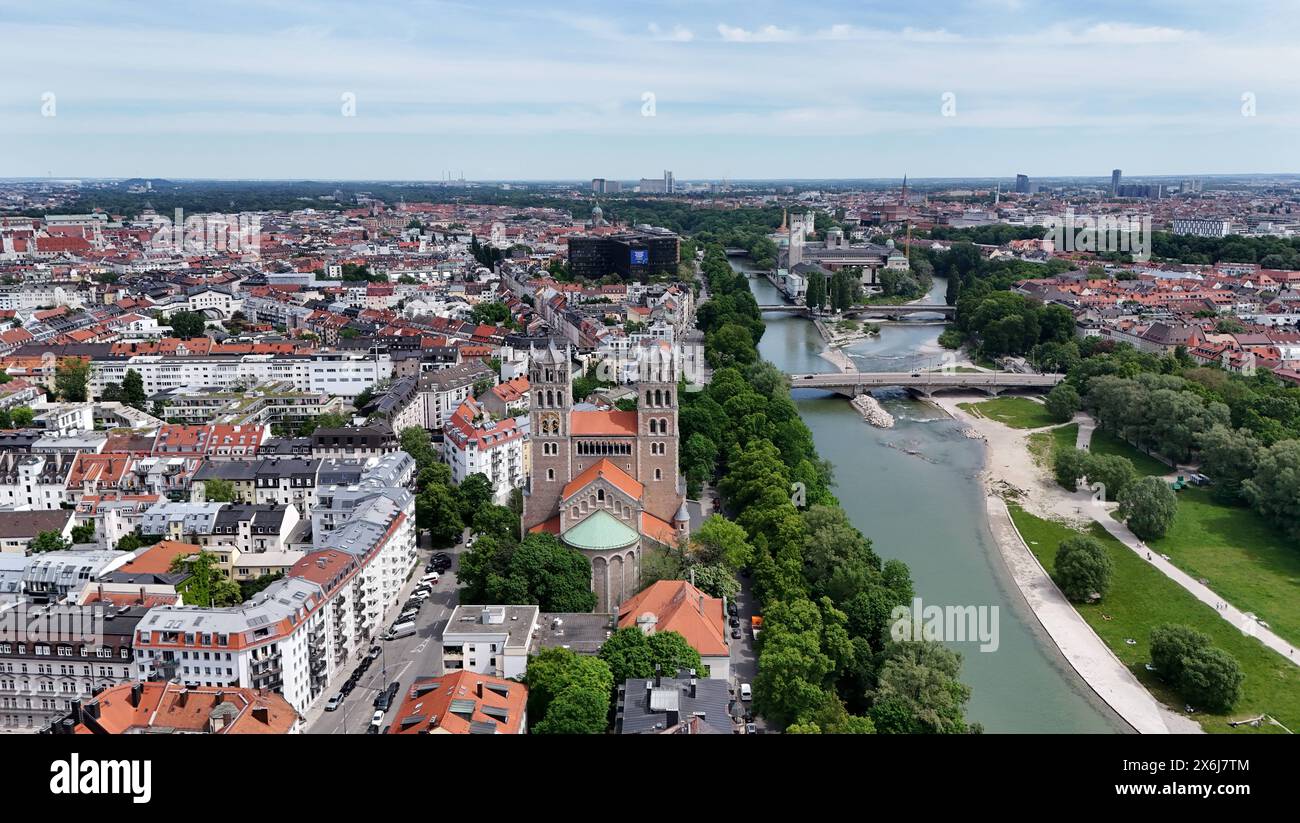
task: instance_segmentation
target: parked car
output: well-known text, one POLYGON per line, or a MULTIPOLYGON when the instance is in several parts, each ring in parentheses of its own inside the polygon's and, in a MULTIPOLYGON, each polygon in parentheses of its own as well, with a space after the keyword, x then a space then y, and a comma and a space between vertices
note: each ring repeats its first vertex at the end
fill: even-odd
POLYGON ((752 689, 750 683, 742 683, 740 686, 740 696, 741 700, 747 702, 752 700, 752 689))
POLYGON ((734 628, 738 628, 740 625, 740 619, 736 616, 732 616, 729 620, 729 625, 734 628))
POLYGON ((381 727, 383 723, 385 712, 377 709, 373 714, 371 724, 377 729, 381 727))
POLYGON ((369 649, 368 659, 373 660, 379 657, 382 652, 382 648, 378 645, 374 645, 369 649))
POLYGON ((731 635, 732 639, 740 639, 742 636, 742 631, 738 628, 733 628, 731 631, 731 635))
POLYGON ((373 704, 377 710, 376 717, 382 719, 383 714, 390 708, 391 702, 391 693, 386 690, 378 693, 374 699, 373 704))
POLYGON ((325 705, 325 711, 330 712, 335 711, 341 705, 345 698, 345 695, 342 691, 332 696, 325 705))
POLYGON ((733 601, 729 601, 727 607, 728 614, 732 617, 737 617, 739 613, 738 605, 733 601))

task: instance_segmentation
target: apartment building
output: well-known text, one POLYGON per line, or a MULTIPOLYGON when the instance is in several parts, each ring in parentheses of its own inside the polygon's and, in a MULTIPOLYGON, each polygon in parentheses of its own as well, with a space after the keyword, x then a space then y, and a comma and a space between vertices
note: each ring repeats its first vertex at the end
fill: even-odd
POLYGON ((268 689, 279 693, 301 714, 326 692, 331 679, 363 654, 380 631, 386 611, 396 606, 401 586, 415 564, 414 498, 407 490, 386 488, 355 506, 347 522, 317 542, 316 549, 297 563, 287 575, 241 606, 219 609, 167 606, 151 609, 138 626, 135 643, 135 676, 148 680, 176 680, 187 685, 268 689))
POLYGON ((475 399, 469 398, 459 406, 444 428, 443 451, 444 460, 450 466, 454 482, 459 484, 472 474, 484 474, 492 484, 495 501, 505 503, 513 489, 524 487, 528 474, 527 464, 529 421, 527 416, 496 419, 475 399))
POLYGON ((130 681, 133 667, 132 640, 135 627, 147 612, 143 607, 120 609, 99 603, 88 606, 36 606, 25 601, 11 606, 2 617, 13 620, 20 632, 0 639, 0 727, 11 729, 39 729, 68 711, 75 700, 89 698, 93 692, 130 681))

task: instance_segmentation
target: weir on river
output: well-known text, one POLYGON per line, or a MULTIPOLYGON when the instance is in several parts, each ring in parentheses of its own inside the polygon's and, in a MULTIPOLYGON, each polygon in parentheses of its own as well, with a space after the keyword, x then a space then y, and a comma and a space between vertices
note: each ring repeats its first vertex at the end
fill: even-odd
MULTIPOLYGON (((963 655, 962 680, 973 689, 967 716, 990 732, 1106 733, 1127 730, 1127 726, 1094 695, 1059 654, 1033 616, 1003 566, 987 526, 980 478, 984 445, 963 436, 958 425, 938 409, 899 390, 882 390, 878 395, 897 423, 891 430, 870 427, 842 396, 793 386, 793 395, 801 416, 811 430, 820 455, 833 464, 836 483, 834 491, 854 525, 870 538, 879 556, 904 560, 911 569, 916 594, 925 605, 997 607, 998 649, 981 652, 979 642, 949 643, 963 655)), ((863 372, 916 371, 941 366, 942 350, 937 344, 938 327, 900 324, 885 327, 879 336, 860 341, 843 349, 863 372)), ((820 354, 826 347, 812 323, 804 317, 773 313, 764 316, 768 328, 759 346, 762 356, 788 374, 834 372, 838 369, 820 354)), ((753 276, 749 284, 760 306, 784 302, 776 288, 763 276, 753 276)), ((938 277, 926 302, 942 302, 947 284, 938 277)), ((730 258, 733 268, 751 274, 746 258, 730 258)))

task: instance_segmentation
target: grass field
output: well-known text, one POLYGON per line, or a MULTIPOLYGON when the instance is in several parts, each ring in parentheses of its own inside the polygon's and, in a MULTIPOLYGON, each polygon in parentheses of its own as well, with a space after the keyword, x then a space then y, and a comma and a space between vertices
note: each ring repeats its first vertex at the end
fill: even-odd
POLYGON ((1044 405, 1024 397, 1000 397, 985 401, 958 404, 960 408, 971 413, 983 416, 1014 428, 1038 428, 1052 425, 1057 422, 1048 413, 1044 405))
POLYGON ((1098 428, 1094 431, 1089 448, 1090 452, 1106 455, 1117 455, 1130 459, 1139 474, 1160 476, 1171 473, 1173 469, 1157 459, 1148 455, 1133 447, 1129 443, 1107 431, 1098 428))
MULTIPOLYGON (((1230 727, 1226 722, 1268 714, 1290 729, 1300 731, 1300 668, 1224 621, 1211 606, 1205 605, 1105 532, 1099 524, 1092 524, 1091 533, 1106 549, 1114 565, 1111 589, 1102 603, 1074 605, 1113 652, 1156 697, 1170 707, 1181 710, 1185 702, 1144 666, 1150 661, 1150 631, 1162 623, 1186 624, 1210 636, 1214 645, 1234 656, 1245 674, 1241 699, 1229 716, 1198 712, 1192 715, 1208 733, 1254 733, 1283 731, 1272 725, 1230 727)), ((1011 503, 1010 513, 1023 538, 1049 574, 1053 572, 1057 545, 1076 531, 1063 524, 1038 518, 1011 503)))
POLYGON ((1030 435, 1028 439, 1028 447, 1037 464, 1041 466, 1050 467, 1053 454, 1057 448, 1075 448, 1078 434, 1078 424, 1070 423, 1048 431, 1036 432, 1030 435))
POLYGON ((1224 506, 1214 501, 1206 489, 1190 487, 1179 493, 1177 518, 1166 536, 1149 543, 1194 577, 1205 579, 1207 585, 1240 609, 1254 613, 1269 624, 1273 631, 1294 644, 1300 645, 1300 549, 1255 512, 1247 508, 1224 506))

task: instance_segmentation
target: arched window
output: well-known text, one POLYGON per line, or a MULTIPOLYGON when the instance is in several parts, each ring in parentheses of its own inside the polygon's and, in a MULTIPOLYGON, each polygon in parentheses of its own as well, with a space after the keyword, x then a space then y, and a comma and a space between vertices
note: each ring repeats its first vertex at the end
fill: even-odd
POLYGON ((656 468, 654 472, 655 481, 662 480, 662 468, 656 468))
POLYGON ((555 472, 553 468, 547 468, 547 480, 552 482, 555 478, 555 472))
POLYGON ((605 498, 605 491, 602 489, 598 489, 597 494, 597 500, 603 502, 604 502, 605 498))

